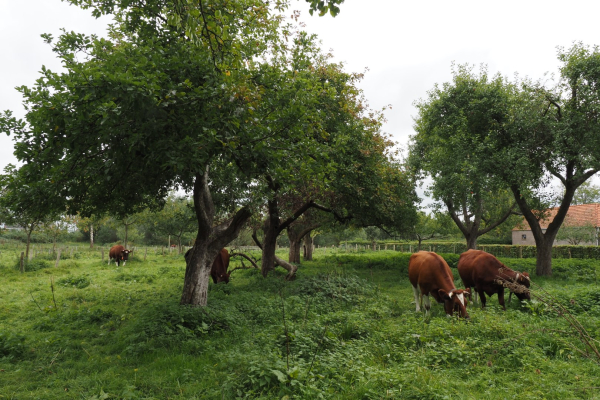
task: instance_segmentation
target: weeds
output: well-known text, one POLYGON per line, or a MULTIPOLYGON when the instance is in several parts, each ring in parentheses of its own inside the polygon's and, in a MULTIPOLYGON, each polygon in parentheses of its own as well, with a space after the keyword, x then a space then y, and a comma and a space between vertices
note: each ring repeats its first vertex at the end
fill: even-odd
MULTIPOLYGON (((600 368, 594 355, 558 311, 578 318, 593 344, 600 333, 600 298, 593 286, 578 278, 579 272, 566 268, 560 279, 532 279, 554 298, 561 299, 566 311, 552 308, 534 296, 535 302, 510 304, 505 313, 498 305, 470 309, 471 319, 467 324, 446 318, 441 308, 435 306, 427 319, 414 312, 413 295, 405 273, 409 255, 390 252, 347 254, 328 251, 326 257, 315 255, 316 261, 303 263, 295 282, 284 282, 285 273, 276 271, 265 280, 256 269, 238 269, 229 285, 210 285, 209 306, 203 309, 178 306, 184 267, 182 258, 149 254, 146 261, 136 260, 125 268, 108 267, 97 258, 72 255, 77 262, 61 262, 58 269, 50 268, 21 275, 13 269, 14 252, 0 260, 6 284, 0 286, 0 395, 9 398, 80 399, 117 399, 121 398, 260 399, 505 398, 596 398, 600 392, 596 388, 600 368)), ((532 260, 514 260, 524 265, 526 271, 532 260)))

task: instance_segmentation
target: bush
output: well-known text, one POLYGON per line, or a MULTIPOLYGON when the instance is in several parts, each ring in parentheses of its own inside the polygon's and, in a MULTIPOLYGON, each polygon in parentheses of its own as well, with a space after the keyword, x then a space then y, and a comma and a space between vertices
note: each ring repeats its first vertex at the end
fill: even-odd
MULTIPOLYGON (((28 260, 24 260, 24 268, 25 272, 31 272, 51 267, 51 263, 47 262, 42 259, 34 258, 36 259, 28 260)), ((16 270, 20 270, 20 258, 17 258, 17 262, 13 265, 16 270)))
POLYGON ((57 281, 57 285, 58 284, 65 287, 72 287, 80 289, 87 287, 91 284, 90 279, 85 276, 79 276, 77 277, 70 277, 62 278, 57 281))
POLYGON ((5 358, 9 360, 17 359, 22 357, 25 352, 25 336, 4 332, 0 332, 0 358, 5 358))
POLYGON ((343 300, 349 302, 353 302, 357 300, 357 296, 373 292, 374 288, 366 280, 353 276, 346 276, 335 273, 321 274, 316 277, 309 278, 299 281, 295 288, 296 293, 311 296, 324 296, 332 299, 343 300))

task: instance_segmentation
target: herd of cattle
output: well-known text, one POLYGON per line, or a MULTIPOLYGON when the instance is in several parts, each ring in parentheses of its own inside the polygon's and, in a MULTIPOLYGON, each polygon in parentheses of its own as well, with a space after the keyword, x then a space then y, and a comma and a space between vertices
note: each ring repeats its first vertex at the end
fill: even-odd
MULTIPOLYGON (((454 280, 452 272, 446 261, 440 256, 434 252, 420 251, 411 255, 409 262, 408 274, 410 282, 413 288, 417 313, 424 306, 427 313, 431 306, 429 298, 430 294, 438 303, 443 303, 446 314, 450 316, 457 312, 462 318, 469 318, 467 311, 467 298, 471 300, 473 287, 475 302, 479 294, 482 308, 486 305, 486 294, 490 296, 497 294, 500 305, 505 309, 504 293, 505 285, 510 287, 509 303, 513 293, 521 300, 530 299, 530 278, 528 273, 514 271, 503 264, 491 254, 477 250, 469 250, 460 256, 457 266, 458 272, 466 289, 457 289, 454 284, 454 280)), ((211 277, 214 283, 229 282, 230 275, 228 271, 230 257, 227 249, 222 249, 213 262, 211 270, 211 277)), ((115 260, 116 265, 125 264, 131 251, 120 245, 111 247, 109 254, 109 262, 115 260)), ((190 253, 189 249, 185 256, 186 260, 190 253)))
POLYGON ((461 254, 457 267, 460 276, 466 289, 457 289, 454 284, 453 274, 445 260, 437 254, 432 252, 421 251, 412 255, 409 261, 409 279, 413 289, 417 311, 420 311, 424 299, 426 312, 430 309, 429 294, 439 303, 443 303, 446 314, 450 316, 457 312, 462 318, 469 318, 466 308, 467 304, 466 298, 471 298, 471 288, 474 288, 475 301, 478 293, 481 300, 482 309, 486 303, 485 293, 489 296, 497 293, 500 305, 505 309, 504 294, 504 289, 507 285, 511 291, 509 299, 513 292, 521 300, 530 299, 530 278, 528 273, 517 272, 507 267, 491 254, 477 250, 470 250, 461 254))

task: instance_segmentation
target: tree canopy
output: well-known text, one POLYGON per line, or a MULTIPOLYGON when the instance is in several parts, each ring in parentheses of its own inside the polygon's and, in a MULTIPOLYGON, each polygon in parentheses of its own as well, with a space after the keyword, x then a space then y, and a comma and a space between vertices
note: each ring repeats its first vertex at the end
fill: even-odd
MULTIPOLYGON (((44 68, 34 87, 20 87, 27 110, 25 120, 16 120, 9 111, 0 116, 0 130, 17 137, 16 157, 24 163, 18 173, 43 183, 44 191, 53 202, 51 209, 88 216, 109 213, 121 218, 146 209, 161 209, 169 192, 177 187, 192 193, 197 228, 196 241, 187 265, 181 303, 206 305, 209 269, 216 254, 235 237, 257 207, 272 198, 273 185, 281 190, 293 187, 295 183, 310 176, 314 182, 329 182, 350 157, 343 158, 345 147, 365 145, 364 155, 357 148, 350 151, 368 161, 372 146, 378 147, 378 127, 372 128, 350 74, 343 72, 340 65, 330 63, 315 44, 315 38, 282 23, 281 12, 288 4, 280 0, 272 4, 257 0, 243 2, 159 0, 136 2, 129 0, 70 0, 74 4, 91 9, 95 15, 114 14, 114 22, 106 39, 65 32, 56 40, 49 35, 44 36, 68 71, 58 74, 44 68)), ((372 186, 364 195, 377 194, 382 200, 389 191, 385 185, 382 191, 372 186)), ((385 168, 387 179, 397 179, 391 166, 385 168)), ((363 169, 356 165, 354 175, 363 169)))
POLYGON ((430 177, 432 181, 429 189, 434 199, 438 201, 437 208, 445 207, 467 241, 467 248, 476 248, 477 238, 494 229, 513 213, 515 204, 505 182, 488 170, 488 159, 480 156, 489 152, 486 136, 496 135, 503 124, 508 122, 510 110, 510 91, 505 80, 500 75, 490 78, 484 68, 478 76, 467 66, 455 66, 453 81, 433 88, 426 99, 416 103, 419 114, 415 123, 416 135, 411 138, 409 161, 418 178, 430 177))
MULTIPOLYGON (((551 275, 551 249, 558 230, 563 222, 577 188, 600 170, 600 103, 599 99, 600 75, 600 53, 597 47, 590 48, 581 44, 576 44, 568 49, 560 49, 558 57, 561 62, 560 79, 555 82, 535 82, 528 80, 509 81, 499 76, 489 82, 484 74, 477 76, 468 68, 460 68, 455 75, 454 83, 433 90, 425 105, 433 109, 440 102, 448 98, 449 107, 436 110, 427 121, 435 121, 432 131, 435 136, 448 135, 442 146, 465 165, 465 172, 462 177, 471 177, 466 171, 474 170, 476 175, 492 182, 499 182, 512 192, 515 201, 531 228, 537 245, 537 274, 551 275), (542 194, 551 179, 557 179, 563 186, 564 190, 558 211, 546 229, 542 230, 538 219, 544 211, 542 194), (457 93, 454 88, 468 88, 457 93), (484 91, 489 95, 479 97, 479 93, 484 91)), ((454 164, 453 158, 447 157, 448 163, 454 164)), ((417 124, 419 130, 425 125, 417 124)))

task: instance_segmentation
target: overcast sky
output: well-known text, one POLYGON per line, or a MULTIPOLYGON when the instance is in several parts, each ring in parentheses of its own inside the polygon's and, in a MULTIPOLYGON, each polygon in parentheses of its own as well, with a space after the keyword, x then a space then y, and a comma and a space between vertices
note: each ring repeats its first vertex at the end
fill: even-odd
MULTIPOLYGON (((319 34, 324 50, 332 50, 336 60, 345 62, 348 71, 361 72, 368 68, 362 87, 372 108, 378 109, 389 104, 394 108, 386 113, 388 121, 384 128, 405 148, 412 133, 412 119, 415 115, 414 101, 425 96, 435 83, 450 81, 451 62, 487 65, 491 74, 498 72, 511 77, 516 73, 536 79, 543 77, 544 72, 557 72, 557 46, 569 47, 575 40, 591 45, 600 44, 598 17, 600 13, 600 1, 558 1, 509 0, 493 2, 457 0, 452 1, 346 0, 337 18, 309 16, 305 1, 291 0, 292 8, 301 10, 307 31, 319 34)), ((108 20, 95 20, 90 13, 57 0, 0 0, 0 110, 10 109, 18 116, 24 116, 20 94, 13 87, 21 85, 32 85, 38 77, 42 65, 54 70, 61 68, 49 46, 44 43, 39 34, 50 33, 57 37, 61 28, 78 32, 103 34, 108 20)), ((0 138, 0 169, 10 162, 14 163, 11 140, 3 134, 0 138)))

